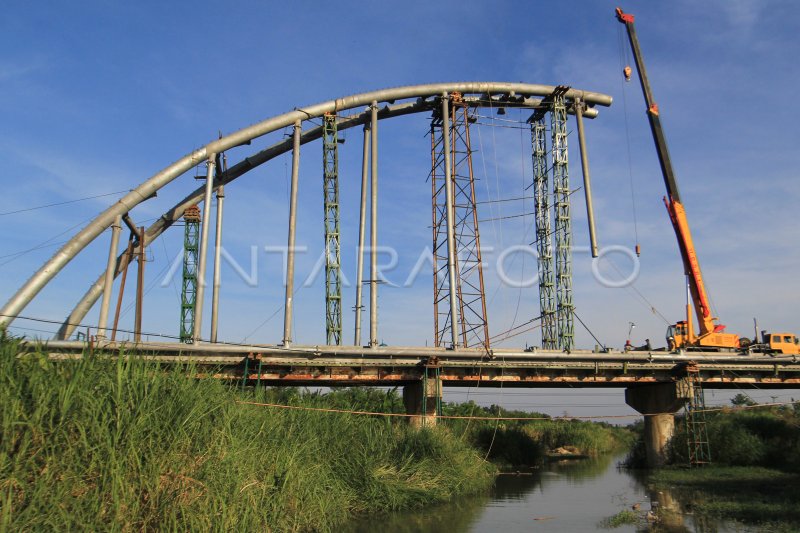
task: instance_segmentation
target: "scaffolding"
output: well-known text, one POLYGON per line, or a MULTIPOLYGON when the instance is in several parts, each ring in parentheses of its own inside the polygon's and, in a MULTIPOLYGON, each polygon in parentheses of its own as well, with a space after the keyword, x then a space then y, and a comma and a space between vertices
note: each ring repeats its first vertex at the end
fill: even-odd
POLYGON ((453 93, 450 97, 449 137, 451 141, 449 154, 445 154, 443 123, 441 112, 435 112, 431 122, 431 158, 432 162, 431 179, 432 191, 434 298, 434 312, 435 346, 443 346, 452 334, 450 328, 457 327, 457 334, 463 347, 480 347, 488 352, 490 348, 479 232, 469 126, 474 120, 469 114, 469 109, 459 93, 453 93), (450 299, 448 260, 446 202, 447 178, 452 186, 454 253, 457 310, 452 310, 446 302, 450 299), (450 176, 445 176, 445 156, 450 158, 450 176))
POLYGON ((184 343, 193 343, 198 276, 197 271, 199 247, 200 219, 201 221, 200 211, 197 205, 192 205, 185 210, 183 217, 185 223, 181 305, 180 341, 184 343))
POLYGON ((691 389, 690 401, 685 405, 685 414, 684 418, 688 450, 688 461, 690 467, 703 466, 711 462, 710 447, 708 437, 705 413, 704 391, 699 376, 699 369, 694 365, 687 367, 687 380, 691 389))
POLYGON ((323 128, 324 208, 325 240, 326 326, 327 345, 342 345, 341 284, 340 218, 338 166, 338 147, 339 141, 336 115, 332 113, 325 113, 323 120, 323 128))
POLYGON ((556 312, 558 348, 565 351, 571 351, 574 345, 574 311, 572 281, 572 239, 568 164, 567 125, 567 110, 565 98, 567 87, 559 86, 552 96, 551 121, 553 182, 554 196, 556 292, 556 312))

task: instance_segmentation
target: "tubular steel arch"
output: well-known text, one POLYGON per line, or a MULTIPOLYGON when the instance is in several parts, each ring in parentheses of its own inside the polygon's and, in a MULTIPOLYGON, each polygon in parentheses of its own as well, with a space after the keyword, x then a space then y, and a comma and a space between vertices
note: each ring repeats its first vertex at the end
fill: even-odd
MULTIPOLYGON (((378 113, 379 120, 410 114, 429 111, 437 104, 436 97, 453 92, 460 92, 471 106, 537 108, 544 97, 552 93, 556 87, 547 85, 499 82, 455 82, 405 86, 357 94, 304 107, 272 117, 216 140, 184 156, 152 176, 104 211, 77 233, 31 276, 0 310, 0 328, 8 326, 52 279, 77 255, 112 224, 117 216, 124 215, 177 178, 202 163, 229 149, 247 144, 253 140, 301 121, 322 117, 326 113, 336 113, 370 105, 373 101, 383 104, 378 113), (397 100, 412 100, 396 104, 397 100)), ((224 172, 218 173, 215 187, 229 183, 267 161, 292 149, 292 139, 287 139, 247 157, 224 172)), ((148 228, 145 233, 145 242, 151 242, 182 217, 185 210, 203 200, 205 187, 199 187, 177 203, 148 228)), ((105 273, 101 273, 97 280, 82 297, 61 326, 56 338, 67 339, 102 294, 105 273)), ((577 99, 589 106, 582 115, 587 118, 597 117, 594 105, 610 106, 613 98, 604 94, 570 88, 564 95, 570 107, 577 99)), ((339 119, 338 130, 365 124, 370 120, 370 111, 339 119)), ((322 137, 322 127, 314 127, 302 133, 300 143, 304 144, 322 137)), ((118 275, 128 266, 127 254, 121 254, 117 258, 114 276, 118 275)))

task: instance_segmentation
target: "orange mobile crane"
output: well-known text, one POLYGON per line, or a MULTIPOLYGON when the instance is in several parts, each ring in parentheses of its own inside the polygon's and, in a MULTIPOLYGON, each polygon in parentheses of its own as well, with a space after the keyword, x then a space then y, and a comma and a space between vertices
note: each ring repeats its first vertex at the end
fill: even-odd
MULTIPOLYGON (((687 283, 686 319, 668 327, 667 340, 670 349, 736 350, 741 348, 739 335, 724 332, 725 326, 717 323, 718 318, 712 316, 707 295, 684 207, 682 203, 659 116, 659 110, 651 91, 634 25, 634 16, 616 8, 616 17, 626 28, 647 107, 647 114, 667 192, 664 201, 675 232, 684 266, 687 283), (699 325, 698 332, 693 331, 692 306, 694 306, 699 325)), ((626 79, 630 79, 630 67, 626 65, 624 72, 626 79)), ((747 344, 742 338, 741 344, 747 344)))

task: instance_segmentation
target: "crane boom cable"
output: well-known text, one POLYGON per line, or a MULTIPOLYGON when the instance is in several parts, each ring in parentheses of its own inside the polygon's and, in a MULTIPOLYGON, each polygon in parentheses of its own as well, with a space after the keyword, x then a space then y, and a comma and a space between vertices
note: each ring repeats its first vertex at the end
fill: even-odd
MULTIPOLYGON (((623 111, 625 128, 629 182, 634 229, 636 250, 639 250, 638 220, 636 206, 634 181, 632 165, 631 137, 630 132, 626 82, 624 78, 620 81, 623 104, 623 111)), ((628 64, 627 49, 624 45, 624 38, 621 25, 618 28, 618 43, 620 51, 620 71, 621 73, 628 64)))

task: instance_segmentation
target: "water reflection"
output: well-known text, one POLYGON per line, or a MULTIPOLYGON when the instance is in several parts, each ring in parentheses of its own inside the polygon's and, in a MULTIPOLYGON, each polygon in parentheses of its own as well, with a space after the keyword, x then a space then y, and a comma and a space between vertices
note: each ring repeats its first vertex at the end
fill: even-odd
POLYGON ((341 530, 344 533, 374 533, 378 528, 385 533, 416 533, 421 532, 440 533, 450 533, 472 530, 472 525, 482 511, 483 507, 490 501, 490 494, 486 495, 464 498, 452 503, 428 507, 422 509, 369 516, 358 519, 341 530))
POLYGON ((359 519, 343 530, 347 533, 372 532, 379 528, 384 532, 483 532, 547 531, 558 532, 593 531, 601 528, 603 521, 624 510, 634 510, 638 516, 637 524, 625 524, 610 530, 617 532, 683 533, 688 532, 718 533, 747 530, 724 523, 702 520, 685 511, 691 507, 670 491, 656 491, 648 486, 646 472, 628 471, 617 467, 617 462, 623 458, 610 455, 594 459, 553 462, 543 467, 499 476, 491 493, 483 496, 460 499, 458 502, 421 509, 359 519), (658 522, 649 522, 646 517, 651 509, 660 509, 658 522))

